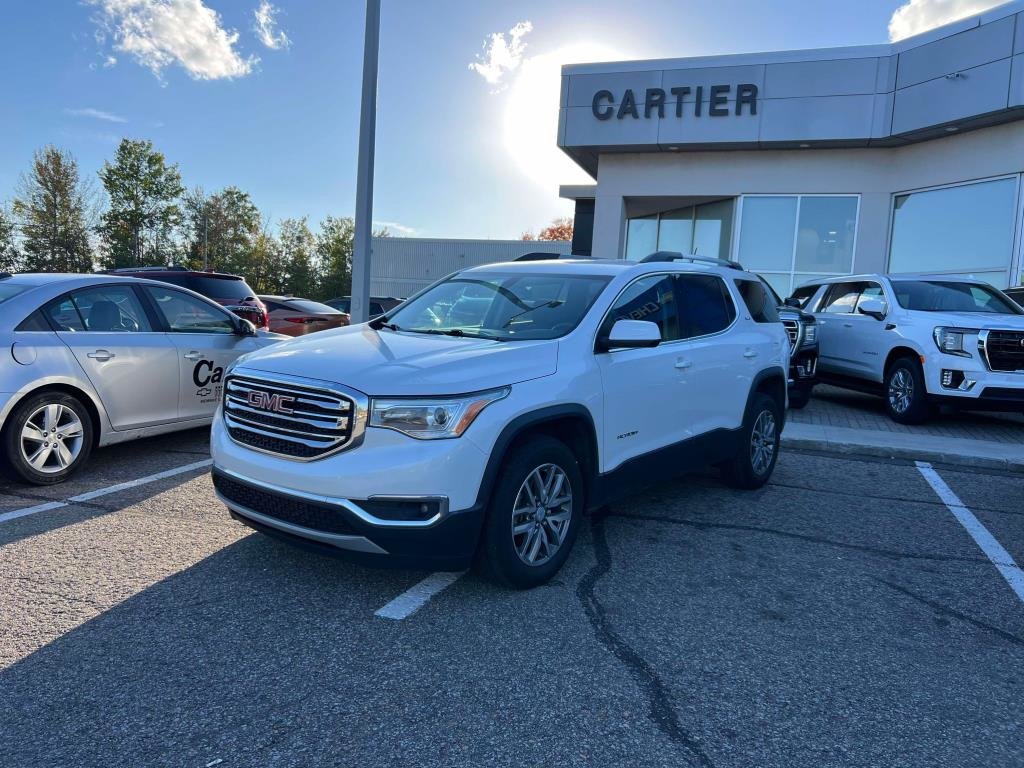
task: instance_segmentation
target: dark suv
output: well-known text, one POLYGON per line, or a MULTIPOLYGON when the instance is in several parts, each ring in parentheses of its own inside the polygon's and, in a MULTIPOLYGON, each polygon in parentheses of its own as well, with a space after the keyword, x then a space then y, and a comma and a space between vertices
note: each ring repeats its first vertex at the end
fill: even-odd
POLYGON ((819 349, 816 318, 803 310, 799 295, 783 301, 769 283, 761 277, 762 281, 778 306, 778 314, 786 329, 790 341, 791 349, 788 390, 790 408, 801 409, 808 405, 816 380, 819 349))
POLYGON ((265 305, 241 276, 210 271, 194 271, 179 267, 140 267, 109 270, 109 274, 114 274, 155 280, 190 289, 216 302, 235 314, 251 322, 258 329, 269 329, 268 311, 265 305))

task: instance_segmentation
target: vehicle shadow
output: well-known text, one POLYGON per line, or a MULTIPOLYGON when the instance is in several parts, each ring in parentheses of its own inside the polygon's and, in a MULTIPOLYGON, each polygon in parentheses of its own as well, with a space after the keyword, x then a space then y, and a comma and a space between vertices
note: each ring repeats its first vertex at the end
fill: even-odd
MULTIPOLYGON (((310 554, 256 534, 225 547, 191 567, 157 583, 0 672, 0 751, 5 765, 113 765, 129 759, 142 765, 202 765, 232 752, 245 754, 275 738, 275 729, 307 720, 324 724, 323 706, 345 709, 357 701, 380 699, 389 668, 412 651, 394 638, 399 623, 374 618, 373 612, 421 578, 423 573, 363 568, 334 559, 310 554)), ((349 720, 344 731, 321 732, 315 738, 346 741, 359 726, 349 720)))

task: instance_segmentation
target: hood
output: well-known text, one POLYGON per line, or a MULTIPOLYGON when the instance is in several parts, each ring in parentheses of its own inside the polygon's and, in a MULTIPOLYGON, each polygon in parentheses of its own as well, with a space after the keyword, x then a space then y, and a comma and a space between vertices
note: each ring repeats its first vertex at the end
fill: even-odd
POLYGON ((377 331, 362 324, 334 330, 323 331, 270 347, 245 357, 245 369, 340 383, 371 396, 459 394, 489 389, 551 375, 556 371, 558 342, 551 340, 504 342, 385 330, 377 331))
POLYGON ((778 307, 778 312, 780 319, 799 320, 809 324, 817 323, 814 315, 805 312, 797 308, 782 305, 778 307))
POLYGON ((942 311, 931 313, 915 313, 923 324, 932 324, 936 326, 951 326, 955 324, 959 327, 970 329, 1003 329, 1024 331, 1024 315, 971 312, 942 311), (934 323, 930 323, 933 318, 934 323))

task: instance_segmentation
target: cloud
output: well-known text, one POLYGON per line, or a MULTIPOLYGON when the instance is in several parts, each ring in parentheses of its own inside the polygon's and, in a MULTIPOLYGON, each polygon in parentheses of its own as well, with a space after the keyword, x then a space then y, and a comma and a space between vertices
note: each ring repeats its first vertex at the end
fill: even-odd
POLYGON ((160 78, 165 68, 173 64, 181 66, 193 79, 202 80, 229 79, 249 75, 259 61, 255 56, 244 58, 235 48, 240 33, 222 27, 220 16, 200 0, 87 0, 91 4, 100 8, 100 13, 95 20, 102 28, 96 39, 102 41, 112 37, 114 49, 132 56, 160 78))
POLYGON ((91 118, 114 123, 128 123, 127 119, 115 114, 90 107, 73 109, 68 108, 63 111, 70 116, 91 118))
POLYGON ((262 0, 254 12, 255 22, 254 29, 261 43, 270 50, 277 50, 289 47, 292 42, 284 31, 279 28, 276 17, 281 11, 267 0, 262 0))
POLYGON ((505 33, 499 32, 491 34, 483 47, 483 55, 477 54, 476 61, 469 64, 469 69, 477 73, 493 86, 500 86, 506 74, 516 71, 520 66, 526 46, 524 37, 533 30, 531 21, 523 21, 516 24, 509 30, 507 39, 505 33))
POLYGON ((395 222, 388 221, 374 220, 371 224, 375 230, 382 229, 395 232, 400 236, 412 236, 416 234, 418 230, 412 227, 395 222))
POLYGON ((893 12, 888 26, 890 41, 897 41, 990 9, 996 6, 1004 4, 1007 0, 910 0, 893 12))

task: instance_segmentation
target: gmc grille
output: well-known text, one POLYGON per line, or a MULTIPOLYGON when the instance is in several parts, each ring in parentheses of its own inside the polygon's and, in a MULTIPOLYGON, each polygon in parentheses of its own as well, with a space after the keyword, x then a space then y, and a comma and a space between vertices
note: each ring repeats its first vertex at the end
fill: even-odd
POLYGON ((979 342, 986 362, 990 370, 1000 372, 1024 372, 1024 332, 1020 331, 991 330, 982 333, 979 342))
POLYGON ((256 378, 251 376, 233 375, 226 379, 223 410, 225 424, 231 438, 237 442, 257 450, 298 460, 313 460, 352 446, 362 435, 364 412, 353 397, 331 389, 319 388, 285 380, 256 378))
POLYGON ((800 324, 794 320, 782 320, 783 324, 786 330, 792 349, 794 349, 798 346, 798 342, 800 335, 800 324))

